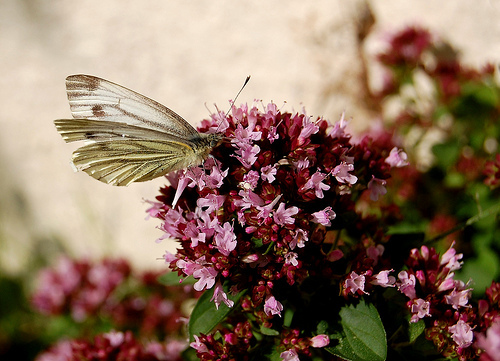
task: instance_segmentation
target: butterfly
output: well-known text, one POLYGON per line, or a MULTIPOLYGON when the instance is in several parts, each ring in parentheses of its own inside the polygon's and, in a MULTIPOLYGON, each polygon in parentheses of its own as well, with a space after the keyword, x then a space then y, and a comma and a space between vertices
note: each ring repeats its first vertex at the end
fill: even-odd
POLYGON ((87 144, 79 148, 73 153, 72 162, 77 170, 81 170, 100 181, 118 186, 126 186, 133 182, 143 182, 162 176, 173 171, 203 164, 212 150, 223 142, 224 136, 218 133, 200 133, 180 116, 168 108, 151 99, 117 84, 100 78, 88 75, 71 75, 66 78, 66 88, 71 111, 74 119, 60 119, 54 121, 57 130, 66 142, 87 141, 87 144))

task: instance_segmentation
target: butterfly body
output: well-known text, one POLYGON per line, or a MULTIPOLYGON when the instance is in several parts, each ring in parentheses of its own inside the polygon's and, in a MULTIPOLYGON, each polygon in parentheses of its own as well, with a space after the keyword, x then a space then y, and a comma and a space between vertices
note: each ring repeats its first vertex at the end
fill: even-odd
POLYGON ((200 133, 181 117, 166 107, 149 98, 109 81, 88 75, 71 75, 66 80, 66 87, 71 110, 74 119, 61 119, 55 121, 56 128, 66 142, 87 141, 89 143, 74 151, 72 161, 76 168, 105 183, 122 186, 135 182, 147 181, 165 175, 169 172, 203 164, 213 148, 222 143, 223 135, 215 133, 200 133))

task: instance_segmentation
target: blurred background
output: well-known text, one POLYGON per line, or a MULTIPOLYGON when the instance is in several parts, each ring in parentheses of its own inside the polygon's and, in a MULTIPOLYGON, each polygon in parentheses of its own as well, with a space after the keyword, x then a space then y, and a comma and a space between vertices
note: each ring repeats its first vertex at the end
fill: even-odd
MULTIPOLYGON (((2 272, 13 275, 23 272, 40 262, 45 263, 59 253, 96 258, 106 255, 127 257, 138 267, 164 267, 159 259, 165 250, 174 248, 168 241, 154 242, 163 233, 157 229, 158 222, 145 220, 147 205, 144 200, 153 200, 165 179, 119 188, 100 183, 83 173, 74 173, 69 163, 76 144, 65 144, 53 126, 54 119, 71 117, 65 91, 65 76, 80 73, 95 75, 118 83, 154 99, 167 106, 195 125, 217 108, 225 110, 248 74, 252 78, 237 102, 273 101, 288 110, 305 108, 308 114, 336 120, 344 110, 353 120, 351 126, 361 128, 373 121, 373 113, 363 100, 361 81, 366 78, 363 59, 380 50, 388 33, 405 25, 418 24, 446 38, 461 50, 464 62, 476 67, 488 60, 498 64, 500 57, 500 1, 423 1, 415 2, 395 0, 373 1, 320 0, 312 2, 297 1, 163 1, 83 0, 79 1, 1 0, 0 5, 0 125, 0 267, 2 272)), ((377 87, 377 77, 375 72, 370 78, 377 87)))

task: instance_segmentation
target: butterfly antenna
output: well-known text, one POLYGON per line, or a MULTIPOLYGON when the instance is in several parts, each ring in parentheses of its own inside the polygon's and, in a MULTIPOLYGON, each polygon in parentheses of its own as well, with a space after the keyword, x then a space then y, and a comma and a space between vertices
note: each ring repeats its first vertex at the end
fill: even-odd
POLYGON ((231 105, 227 112, 225 116, 227 118, 228 115, 235 103, 238 97, 242 91, 249 81, 250 80, 250 76, 247 76, 247 77, 244 83, 241 88, 236 95, 234 99, 231 103, 231 105))

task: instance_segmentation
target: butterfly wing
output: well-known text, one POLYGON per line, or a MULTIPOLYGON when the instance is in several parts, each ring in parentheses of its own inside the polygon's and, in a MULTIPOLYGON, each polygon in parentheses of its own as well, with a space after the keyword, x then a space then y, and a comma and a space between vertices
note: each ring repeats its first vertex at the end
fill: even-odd
POLYGON ((86 75, 73 75, 66 78, 66 88, 72 114, 75 119, 85 119, 101 121, 108 121, 157 131, 184 138, 189 138, 199 134, 192 126, 181 117, 166 107, 151 99, 119 85, 97 77, 86 75))
POLYGON ((56 128, 66 142, 85 140, 91 142, 73 152, 73 163, 78 170, 82 170, 100 181, 120 186, 124 186, 134 182, 146 181, 164 175, 171 171, 177 170, 202 163, 208 153, 204 134, 199 133, 179 115, 153 100, 114 83, 88 75, 71 75, 66 80, 66 87, 71 110, 74 119, 61 119, 55 121, 56 128))
POLYGON ((117 140, 109 142, 97 142, 88 144, 76 150, 73 155, 73 164, 79 169, 84 171, 95 179, 118 186, 125 186, 133 182, 147 181, 163 175, 173 171, 200 164, 204 159, 200 157, 194 152, 192 147, 182 142, 131 139, 129 140, 117 140))

